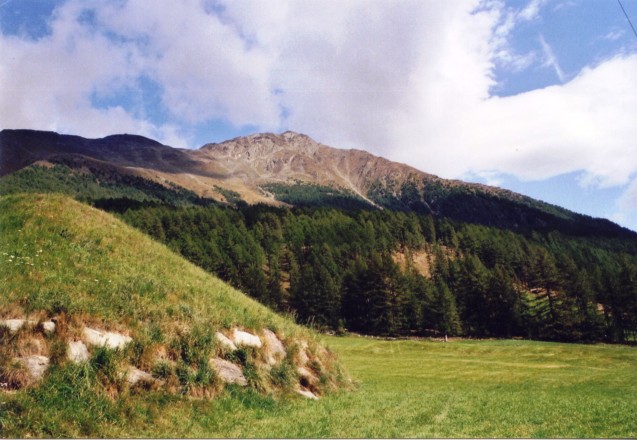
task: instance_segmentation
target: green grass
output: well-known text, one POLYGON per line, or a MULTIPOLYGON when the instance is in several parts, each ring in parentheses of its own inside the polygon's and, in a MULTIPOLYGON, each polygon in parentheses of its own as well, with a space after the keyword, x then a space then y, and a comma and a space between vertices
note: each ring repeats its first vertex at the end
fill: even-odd
POLYGON ((221 281, 174 254, 167 248, 105 213, 63 196, 51 195, 13 195, 0 198, 0 312, 17 307, 27 313, 46 312, 54 315, 62 310, 69 314, 84 315, 90 319, 115 327, 120 326, 142 331, 150 324, 161 327, 158 331, 169 331, 178 321, 196 327, 228 328, 236 324, 255 329, 266 327, 277 328, 295 333, 299 328, 221 281))
POLYGON ((563 344, 522 341, 455 341, 450 343, 402 341, 381 341, 362 338, 332 339, 328 340, 353 375, 363 382, 356 395, 339 397, 346 408, 345 413, 356 414, 357 420, 366 421, 356 426, 342 426, 333 436, 412 437, 636 437, 637 428, 637 349, 624 346, 563 344))
MULTIPOLYGON (((0 393, 0 437, 413 437, 637 437, 637 349, 625 346, 561 344, 523 341, 390 341, 352 337, 324 337, 324 341, 338 354, 343 365, 359 383, 357 390, 330 393, 317 402, 286 394, 271 394, 233 387, 209 401, 159 390, 121 389, 115 397, 101 386, 112 372, 107 367, 132 353, 121 353, 100 363, 97 355, 88 365, 53 365, 41 386, 12 393, 0 393)), ((205 346, 206 329, 239 325, 256 328, 274 327, 286 334, 313 338, 310 332, 275 314, 112 217, 62 196, 23 195, 0 197, 0 312, 55 313, 62 311, 112 327, 130 329, 134 338, 148 345, 160 341, 191 347, 205 346), (188 324, 193 332, 174 336, 174 326, 188 324)), ((275 371, 277 381, 284 381, 289 372, 275 371)))
MULTIPOLYGON (((156 392, 149 395, 131 395, 117 404, 91 396, 87 403, 99 411, 99 419, 89 419, 70 430, 59 420, 81 406, 81 393, 70 393, 63 406, 55 410, 43 410, 36 402, 49 401, 55 393, 49 389, 33 391, 18 401, 22 406, 32 406, 20 423, 35 427, 27 432, 43 435, 49 425, 66 427, 55 434, 68 436, 87 435, 138 437, 422 437, 636 437, 637 431, 637 350, 624 346, 560 344, 523 341, 454 341, 449 343, 422 341, 387 341, 353 337, 325 339, 360 383, 356 391, 332 394, 316 402, 285 396, 277 398, 235 388, 211 401, 185 399, 156 392)), ((25 433, 21 429, 8 434, 25 433)))

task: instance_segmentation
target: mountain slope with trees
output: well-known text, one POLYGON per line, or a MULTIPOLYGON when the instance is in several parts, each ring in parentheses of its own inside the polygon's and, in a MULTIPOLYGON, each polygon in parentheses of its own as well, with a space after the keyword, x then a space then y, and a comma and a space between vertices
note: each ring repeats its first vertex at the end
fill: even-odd
POLYGON ((299 322, 337 331, 345 330, 382 335, 453 335, 509 337, 517 336, 564 341, 633 341, 637 330, 637 264, 635 243, 601 237, 570 236, 559 232, 522 234, 497 228, 464 223, 413 213, 372 210, 345 211, 332 208, 280 208, 258 205, 238 209, 226 207, 194 207, 188 208, 158 207, 130 209, 122 214, 123 219, 173 248, 192 261, 273 308, 293 312, 299 322), (428 275, 418 267, 414 255, 424 254, 431 268, 428 275), (397 255, 405 256, 400 264, 397 255))

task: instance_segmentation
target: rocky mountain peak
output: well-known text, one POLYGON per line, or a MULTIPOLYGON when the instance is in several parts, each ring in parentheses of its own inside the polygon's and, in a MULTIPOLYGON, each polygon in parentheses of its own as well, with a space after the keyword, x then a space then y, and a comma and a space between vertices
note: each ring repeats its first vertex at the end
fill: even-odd
POLYGON ((217 157, 224 156, 235 158, 248 158, 256 156, 263 157, 278 153, 299 153, 312 154, 316 152, 321 145, 309 137, 305 135, 290 131, 279 134, 267 133, 259 133, 237 138, 220 143, 206 144, 200 149, 217 157))

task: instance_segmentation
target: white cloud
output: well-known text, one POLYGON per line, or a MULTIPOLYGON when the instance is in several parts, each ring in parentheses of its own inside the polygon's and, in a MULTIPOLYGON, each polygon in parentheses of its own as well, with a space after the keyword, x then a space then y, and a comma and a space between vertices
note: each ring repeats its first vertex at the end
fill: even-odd
POLYGON ((617 201, 617 211, 611 217, 612 220, 618 223, 636 230, 637 222, 637 178, 633 178, 626 188, 623 193, 617 201))
MULTIPOLYGON (((251 124, 271 128, 278 126, 279 110, 271 85, 272 56, 267 49, 250 45, 247 36, 242 35, 234 22, 226 20, 212 12, 208 12, 205 4, 194 0, 182 1, 177 4, 166 2, 154 2, 150 8, 148 2, 143 0, 130 0, 124 4, 100 8, 98 18, 101 25, 116 32, 124 38, 131 38, 143 53, 144 68, 163 88, 162 103, 176 120, 188 123, 197 123, 211 119, 222 118, 237 126, 251 124)), ((252 13, 259 13, 258 6, 252 13)))
POLYGON ((183 142, 182 138, 176 135, 175 127, 170 125, 157 125, 149 121, 138 119, 117 105, 106 108, 92 107, 91 96, 110 89, 133 86, 137 73, 131 66, 137 55, 134 47, 114 45, 109 39, 87 27, 79 24, 77 18, 81 11, 77 4, 69 3, 57 10, 51 23, 52 29, 51 35, 35 41, 9 36, 0 35, 0 44, 3 49, 3 56, 0 62, 0 82, 2 86, 0 97, 0 117, 3 128, 32 128, 57 131, 89 136, 101 136, 118 132, 140 133, 160 139, 183 142))
POLYGON ((220 118, 238 127, 249 124, 264 130, 294 129, 333 146, 364 148, 442 176, 457 178, 471 173, 496 179, 498 173, 512 174, 522 179, 540 179, 579 170, 587 173, 581 184, 596 186, 625 185, 637 170, 637 152, 632 141, 637 138, 637 55, 619 55, 567 77, 550 45, 540 37, 541 52, 515 53, 508 42, 513 29, 539 18, 546 1, 530 1, 519 11, 500 1, 461 0, 447 1, 398 0, 390 2, 377 0, 327 1, 246 0, 232 1, 185 0, 176 5, 170 2, 71 0, 59 7, 51 22, 51 35, 34 42, 0 35, 3 55, 0 61, 0 120, 3 127, 30 127, 98 136, 119 132, 137 132, 177 146, 187 146, 186 137, 196 124, 220 118), (520 72, 538 61, 555 70, 562 84, 509 97, 493 97, 495 64, 520 72), (137 88, 142 76, 157 82, 163 111, 171 122, 155 121, 139 96, 103 109, 94 106, 91 98, 115 96, 137 88), (95 16, 86 20, 87 9, 95 16))
POLYGON ((466 101, 440 109, 438 126, 415 127, 404 142, 412 145, 394 157, 414 163, 414 158, 421 156, 416 165, 443 175, 458 177, 470 172, 478 173, 485 170, 496 170, 514 175, 525 180, 539 180, 578 170, 586 170, 598 185, 621 185, 627 183, 630 176, 637 168, 637 152, 632 141, 637 135, 634 118, 637 113, 637 84, 632 79, 632 72, 637 72, 637 56, 617 57, 593 68, 586 69, 568 83, 504 98, 493 97, 471 103, 466 101), (428 136, 434 129, 440 140, 432 142, 428 136), (421 136, 425 141, 413 141, 421 136))

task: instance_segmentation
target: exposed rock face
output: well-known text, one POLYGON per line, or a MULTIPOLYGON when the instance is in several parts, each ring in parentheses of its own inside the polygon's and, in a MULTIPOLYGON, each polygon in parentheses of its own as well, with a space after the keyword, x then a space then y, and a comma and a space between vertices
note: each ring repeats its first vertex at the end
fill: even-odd
POLYGON ((232 340, 231 340, 222 333, 220 332, 216 332, 215 334, 215 338, 219 341, 222 346, 232 351, 238 350, 237 349, 237 347, 232 340))
POLYGON ((248 384, 241 367, 223 359, 217 358, 213 358, 209 360, 210 367, 214 369, 221 380, 229 384, 237 384, 241 386, 247 386, 248 384))
POLYGON ((119 333, 111 332, 107 332, 86 327, 83 329, 83 335, 86 342, 91 345, 105 347, 112 349, 122 349, 133 340, 131 337, 119 333))
POLYGON ((265 348, 266 362, 267 360, 268 365, 272 366, 284 359, 286 355, 286 351, 283 344, 273 332, 268 329, 264 330, 265 348))
POLYGON ((312 386, 317 386, 319 382, 319 380, 313 372, 307 368, 303 366, 304 367, 298 367, 297 369, 297 373, 301 379, 302 383, 312 386))
POLYGON ((309 360, 309 358, 306 351, 308 347, 308 343, 305 341, 300 341, 299 344, 300 348, 298 354, 298 359, 299 363, 301 366, 305 366, 309 360))
POLYGON ((258 348, 261 348, 262 344, 261 340, 258 336, 247 332, 241 331, 235 328, 233 331, 233 340, 236 346, 246 346, 258 348))
POLYGON ((89 360, 89 353, 87 348, 85 344, 81 341, 72 341, 68 343, 67 356, 70 361, 74 363, 78 363, 85 362, 89 360))

